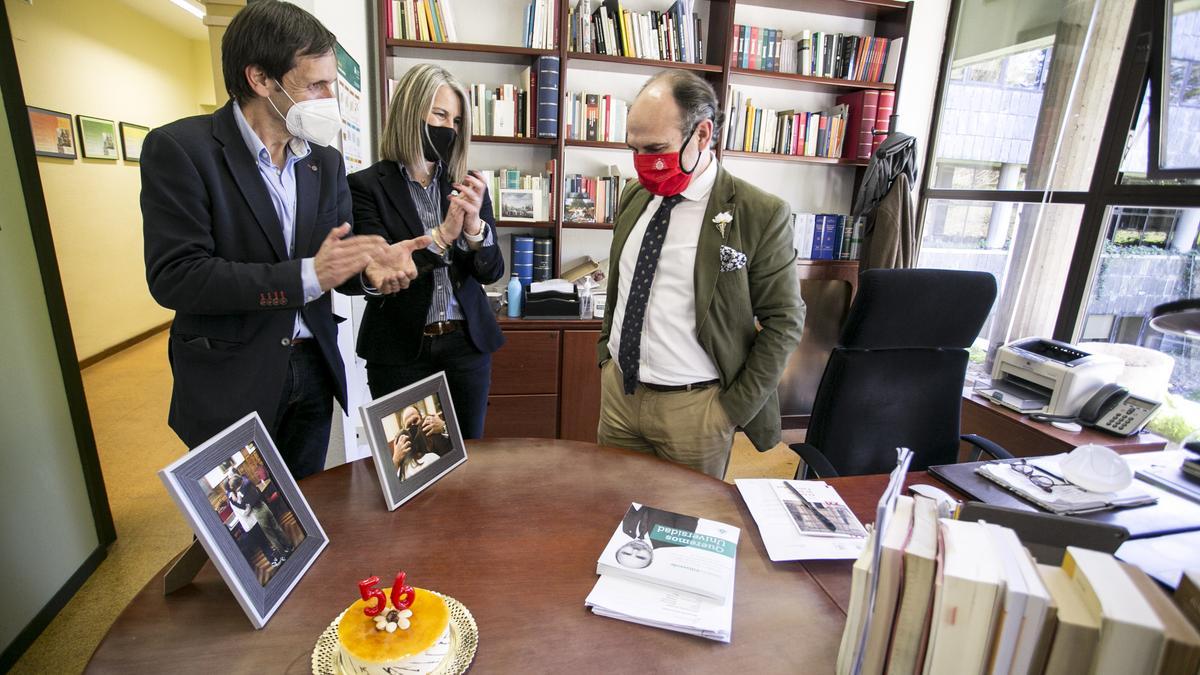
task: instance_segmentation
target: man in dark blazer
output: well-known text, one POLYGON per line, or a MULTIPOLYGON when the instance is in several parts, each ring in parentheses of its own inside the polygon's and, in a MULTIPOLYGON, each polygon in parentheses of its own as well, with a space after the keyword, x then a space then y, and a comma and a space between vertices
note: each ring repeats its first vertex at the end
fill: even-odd
POLYGON ((375 283, 383 283, 385 265, 400 270, 405 283, 414 273, 403 259, 426 240, 390 247, 379 237, 350 236, 351 204, 341 154, 326 146, 335 139, 340 122, 333 90, 336 75, 333 34, 306 12, 288 3, 262 0, 243 9, 230 24, 222 42, 224 80, 232 100, 214 114, 183 119, 153 130, 145 140, 141 165, 145 258, 150 292, 162 306, 175 310, 168 350, 174 378, 169 424, 189 447, 196 446, 251 411, 258 412, 296 479, 323 470, 335 397, 346 407, 346 377, 338 349, 329 289, 361 293, 361 273, 367 271, 375 283))

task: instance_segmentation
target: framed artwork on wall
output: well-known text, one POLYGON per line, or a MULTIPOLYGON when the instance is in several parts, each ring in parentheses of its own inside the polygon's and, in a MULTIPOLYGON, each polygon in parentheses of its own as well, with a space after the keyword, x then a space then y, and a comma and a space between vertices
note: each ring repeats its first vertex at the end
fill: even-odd
POLYGON ((143 142, 150 129, 149 127, 123 122, 119 122, 122 151, 122 154, 126 162, 140 162, 141 151, 143 142))
POLYGON ((76 159, 75 139, 69 114, 31 106, 27 106, 34 142, 35 154, 40 156, 70 159, 76 159))
POLYGON ((78 122, 82 154, 83 158, 92 159, 115 160, 119 159, 117 147, 117 128, 114 121, 77 114, 76 118, 78 122))

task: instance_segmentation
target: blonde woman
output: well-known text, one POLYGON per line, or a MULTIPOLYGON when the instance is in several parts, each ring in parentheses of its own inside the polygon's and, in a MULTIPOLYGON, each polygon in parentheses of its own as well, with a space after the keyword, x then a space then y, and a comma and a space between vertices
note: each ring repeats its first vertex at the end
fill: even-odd
POLYGON ((496 241, 491 202, 483 179, 466 169, 471 133, 468 95, 462 85, 447 71, 430 63, 412 67, 399 81, 389 106, 380 146, 381 161, 349 177, 356 233, 382 235, 390 244, 429 234, 434 243, 412 255, 419 274, 405 291, 390 283, 369 296, 356 351, 366 362, 371 396, 378 397, 445 370, 462 436, 475 439, 482 435, 490 382, 491 355, 504 341, 482 286, 504 277, 504 262, 496 241))

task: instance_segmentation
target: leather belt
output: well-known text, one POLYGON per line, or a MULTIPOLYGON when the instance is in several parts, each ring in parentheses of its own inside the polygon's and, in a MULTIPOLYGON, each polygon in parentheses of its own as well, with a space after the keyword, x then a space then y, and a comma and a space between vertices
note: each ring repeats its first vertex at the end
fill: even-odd
POLYGON ((434 337, 445 335, 457 331, 462 327, 463 321, 459 320, 454 320, 450 321, 441 321, 428 324, 424 327, 423 336, 434 337))
POLYGON ((639 382, 640 385, 651 391, 660 392, 673 392, 690 391, 704 389, 719 384, 719 379, 707 380, 709 381, 698 382, 681 385, 663 385, 644 382, 639 382))

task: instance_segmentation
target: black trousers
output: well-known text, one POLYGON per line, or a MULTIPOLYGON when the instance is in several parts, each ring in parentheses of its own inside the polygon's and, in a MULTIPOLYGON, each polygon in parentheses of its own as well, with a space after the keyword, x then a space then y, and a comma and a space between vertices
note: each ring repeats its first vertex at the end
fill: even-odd
POLYGON ((335 385, 334 379, 317 342, 313 339, 301 341, 292 346, 287 375, 276 418, 276 428, 271 430, 275 443, 294 478, 298 480, 323 470, 329 445, 335 385))
POLYGON ((447 379, 460 431, 464 439, 479 438, 483 435, 491 373, 491 355, 479 352, 470 342, 464 331, 462 329, 440 336, 423 338, 416 359, 400 365, 367 362, 368 385, 373 398, 378 398, 444 370, 447 379))

